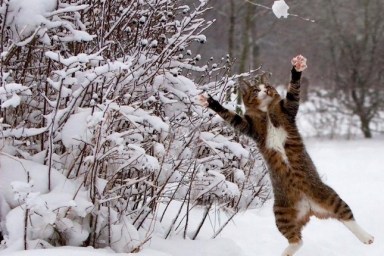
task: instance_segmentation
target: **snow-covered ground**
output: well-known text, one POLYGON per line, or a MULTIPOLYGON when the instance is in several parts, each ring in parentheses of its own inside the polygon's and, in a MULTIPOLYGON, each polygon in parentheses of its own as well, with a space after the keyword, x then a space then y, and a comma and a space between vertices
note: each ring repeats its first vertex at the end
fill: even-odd
MULTIPOLYGON (((376 237, 374 244, 368 246, 361 243, 340 223, 334 220, 319 220, 313 217, 303 231, 303 246, 296 255, 325 256, 384 256, 384 221, 383 217, 384 205, 383 187, 384 181, 384 140, 358 140, 356 141, 308 141, 307 146, 309 152, 325 182, 334 188, 339 194, 351 207, 358 222, 369 232, 376 237)), ((249 256, 253 255, 264 256, 280 255, 287 244, 274 225, 274 219, 271 211, 272 203, 259 210, 252 210, 236 217, 235 223, 225 230, 222 237, 231 238, 242 248, 244 256, 249 256)))
MULTIPOLYGON (((318 220, 313 218, 303 231, 304 245, 296 255, 327 256, 384 256, 384 221, 383 217, 384 205, 383 187, 384 181, 384 138, 374 140, 336 141, 325 141, 311 140, 307 142, 307 147, 325 182, 334 188, 339 194, 351 207, 358 222, 369 232, 376 237, 374 244, 368 246, 361 243, 340 223, 334 220, 318 220)), ((177 239, 166 240, 154 239, 140 253, 131 255, 146 256, 229 256, 235 255, 242 256, 266 256, 279 255, 288 244, 275 227, 271 201, 261 209, 248 211, 238 214, 217 239, 211 240, 204 239, 210 237, 210 227, 205 227, 201 235, 200 240, 192 241, 177 239)), ((106 256, 117 255, 106 249, 100 250, 95 250, 91 248, 86 248, 64 247, 66 248, 7 253, 7 256, 46 256, 50 255, 63 256, 71 254, 79 256, 106 256)), ((129 255, 131 254, 116 254, 120 255, 129 255)))

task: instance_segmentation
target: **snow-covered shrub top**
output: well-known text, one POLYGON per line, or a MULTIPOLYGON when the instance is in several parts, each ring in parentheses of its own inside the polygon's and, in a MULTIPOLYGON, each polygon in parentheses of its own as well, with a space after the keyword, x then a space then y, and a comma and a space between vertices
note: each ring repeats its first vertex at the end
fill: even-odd
MULTIPOLYGON (((96 247, 109 246, 117 252, 129 252, 139 249, 156 225, 160 225, 156 210, 159 204, 167 204, 173 200, 188 201, 190 206, 219 204, 223 207, 237 210, 252 207, 268 197, 265 169, 249 140, 235 136, 233 132, 195 103, 196 96, 202 88, 219 97, 223 97, 223 92, 234 85, 237 76, 228 76, 228 66, 220 67, 216 64, 197 65, 201 58, 199 54, 194 55, 188 48, 191 43, 205 43, 207 39, 203 32, 212 23, 201 18, 207 7, 205 1, 201 1, 193 8, 183 5, 181 1, 159 0, 139 1, 86 1, 85 5, 77 1, 35 0, 1 0, 0 16, 4 22, 0 23, 0 30, 5 32, 0 37, 0 102, 1 108, 0 129, 0 231, 5 237, 4 250, 62 245, 88 245, 96 247), (191 72, 201 72, 210 82, 198 86, 191 79, 191 72), (213 83, 211 78, 216 76, 221 78, 213 83)), ((180 225, 168 227, 170 233, 187 226, 183 217, 180 225)))

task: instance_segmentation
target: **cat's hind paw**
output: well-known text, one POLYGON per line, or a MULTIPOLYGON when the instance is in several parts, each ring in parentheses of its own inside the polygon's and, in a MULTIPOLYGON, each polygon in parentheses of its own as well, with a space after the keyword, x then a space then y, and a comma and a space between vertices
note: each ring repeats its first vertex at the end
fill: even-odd
POLYGON ((282 256, 292 256, 299 250, 303 243, 304 242, 300 241, 297 243, 290 243, 288 247, 286 248, 282 254, 282 256))
POLYGON ((368 245, 373 243, 374 241, 374 237, 372 235, 366 234, 365 236, 360 239, 363 243, 368 245))
POLYGON ((362 243, 367 244, 372 244, 374 241, 374 237, 368 233, 362 228, 360 226, 355 220, 350 220, 348 221, 343 221, 343 224, 359 239, 362 243))

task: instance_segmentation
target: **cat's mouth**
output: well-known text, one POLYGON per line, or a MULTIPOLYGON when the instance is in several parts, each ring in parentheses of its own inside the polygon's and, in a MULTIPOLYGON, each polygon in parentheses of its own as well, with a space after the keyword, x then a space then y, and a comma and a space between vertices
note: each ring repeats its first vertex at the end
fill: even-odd
POLYGON ((258 87, 257 88, 257 98, 260 98, 258 99, 263 100, 269 97, 273 98, 275 94, 275 92, 274 88, 268 85, 265 85, 263 84, 258 87))

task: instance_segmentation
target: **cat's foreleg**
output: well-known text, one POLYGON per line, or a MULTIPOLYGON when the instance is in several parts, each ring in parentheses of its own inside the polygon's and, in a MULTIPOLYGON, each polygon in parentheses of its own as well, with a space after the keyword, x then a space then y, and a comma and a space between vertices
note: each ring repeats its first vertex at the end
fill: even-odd
POLYGON ((307 68, 307 63, 306 65, 307 60, 304 56, 300 55, 295 56, 297 57, 292 58, 291 63, 298 72, 302 72, 303 71, 307 68))
POLYGON ((291 117, 295 117, 297 114, 299 106, 300 98, 300 83, 302 72, 303 71, 307 68, 306 62, 306 58, 301 55, 297 56, 291 60, 291 62, 293 66, 291 70, 291 80, 288 89, 286 97, 284 101, 284 106, 285 110, 291 117))
POLYGON ((229 110, 222 106, 219 102, 214 99, 209 95, 200 94, 198 99, 201 105, 205 107, 207 107, 211 109, 221 116, 224 120, 230 124, 236 129, 243 133, 248 134, 250 129, 249 121, 245 118, 239 115, 234 112, 229 110))

